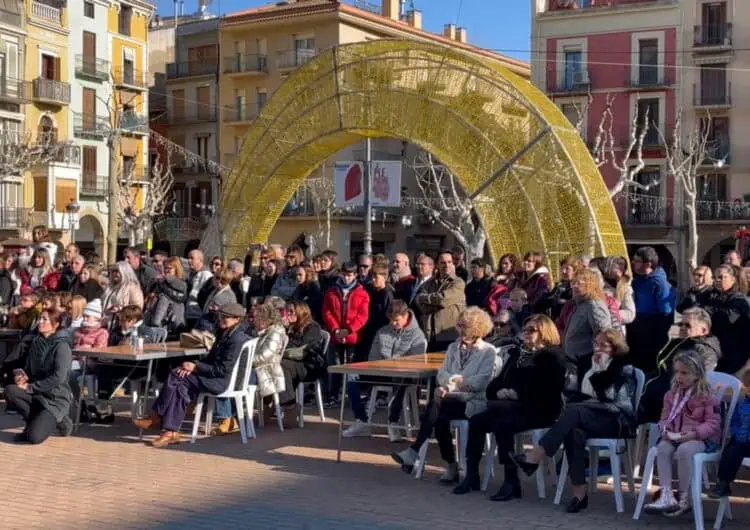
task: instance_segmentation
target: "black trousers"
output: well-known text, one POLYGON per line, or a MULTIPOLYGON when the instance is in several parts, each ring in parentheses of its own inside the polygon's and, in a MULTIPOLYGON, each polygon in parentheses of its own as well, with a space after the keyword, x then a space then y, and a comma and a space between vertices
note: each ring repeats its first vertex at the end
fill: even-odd
POLYGON ((285 385, 285 391, 279 394, 280 405, 288 405, 296 402, 296 389, 299 383, 305 381, 308 372, 303 362, 284 358, 281 361, 281 367, 284 373, 285 385))
MULTIPOLYGON (((342 364, 353 362, 356 349, 356 345, 336 345, 328 350, 328 366, 342 364)), ((341 374, 329 374, 327 393, 328 398, 339 398, 343 381, 341 374)))
POLYGON ((730 483, 734 481, 740 468, 743 459, 750 457, 750 443, 739 443, 733 437, 723 450, 719 466, 718 475, 719 480, 730 483))
POLYGON ((442 459, 447 463, 455 463, 455 457, 450 428, 450 420, 467 419, 465 412, 466 402, 450 399, 444 399, 439 401, 434 400, 430 403, 420 419, 421 423, 419 431, 415 441, 410 447, 416 451, 427 441, 434 431, 435 437, 438 443, 442 459))
POLYGON ((549 457, 554 456, 560 446, 564 445, 569 467, 569 475, 573 486, 580 486, 585 484, 585 471, 587 459, 586 442, 588 438, 614 438, 620 436, 620 412, 612 412, 596 405, 578 404, 569 404, 556 423, 552 425, 540 442, 541 446, 549 457))
POLYGON ((656 423, 660 420, 665 395, 669 390, 671 386, 671 378, 668 372, 648 380, 639 404, 638 419, 638 424, 651 423, 656 423))
POLYGON ((39 444, 45 441, 57 428, 58 423, 53 414, 43 407, 43 405, 31 395, 14 384, 4 387, 6 403, 12 405, 21 415, 25 419, 26 425, 24 431, 26 433, 27 439, 31 444, 39 444))
POLYGON ((505 469, 505 481, 518 481, 517 468, 510 457, 515 448, 514 437, 517 433, 536 428, 548 427, 550 422, 546 421, 526 405, 517 401, 510 400, 488 401, 489 408, 483 412, 472 416, 469 422, 469 433, 467 445, 467 465, 469 473, 479 474, 479 463, 481 459, 485 443, 486 434, 491 432, 495 435, 497 446, 498 460, 505 469))

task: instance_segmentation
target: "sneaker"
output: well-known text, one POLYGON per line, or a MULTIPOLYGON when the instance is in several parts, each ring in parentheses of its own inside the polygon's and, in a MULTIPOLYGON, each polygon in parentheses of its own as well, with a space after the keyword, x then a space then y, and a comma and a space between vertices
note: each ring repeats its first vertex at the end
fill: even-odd
POLYGON ((459 476, 458 467, 457 463, 450 463, 445 465, 444 471, 439 480, 440 484, 451 484, 459 482, 459 476))
POLYGON ((360 437, 368 437, 372 435, 372 427, 364 423, 360 420, 355 420, 357 421, 343 432, 343 437, 347 438, 360 437))
POLYGON ((328 409, 337 408, 340 406, 340 401, 334 398, 330 398, 324 405, 324 408, 328 409))
POLYGON ((403 441, 403 436, 402 431, 399 425, 395 423, 390 423, 388 427, 388 438, 391 443, 397 443, 403 441))
POLYGON ((402 466, 402 470, 410 474, 412 470, 416 463, 418 458, 418 454, 415 450, 409 447, 404 450, 399 452, 395 452, 391 454, 392 458, 398 463, 402 466))
POLYGON ((61 437, 67 437, 71 435, 73 430, 73 423, 70 417, 66 415, 62 420, 62 421, 57 424, 57 428, 59 433, 61 437))
POLYGON ((689 503, 688 494, 682 493, 676 509, 666 512, 665 515, 672 517, 677 517, 687 513, 692 509, 689 503))
POLYGON ((732 493, 731 488, 729 483, 727 482, 720 481, 708 492, 708 496, 714 499, 719 499, 725 497, 731 496, 732 493))
POLYGON ((672 512, 678 509, 679 505, 670 491, 664 489, 659 497, 654 502, 647 504, 644 508, 645 512, 651 514, 664 514, 672 512))

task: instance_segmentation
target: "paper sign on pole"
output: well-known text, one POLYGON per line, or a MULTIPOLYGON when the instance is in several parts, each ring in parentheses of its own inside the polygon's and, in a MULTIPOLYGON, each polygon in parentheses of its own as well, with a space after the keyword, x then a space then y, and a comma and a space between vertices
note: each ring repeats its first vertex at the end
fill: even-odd
MULTIPOLYGON (((371 161, 371 203, 373 207, 400 207, 401 191, 401 183, 402 163, 398 161, 371 161)), ((364 182, 364 162, 335 162, 335 206, 339 208, 363 206, 365 193, 364 182)))

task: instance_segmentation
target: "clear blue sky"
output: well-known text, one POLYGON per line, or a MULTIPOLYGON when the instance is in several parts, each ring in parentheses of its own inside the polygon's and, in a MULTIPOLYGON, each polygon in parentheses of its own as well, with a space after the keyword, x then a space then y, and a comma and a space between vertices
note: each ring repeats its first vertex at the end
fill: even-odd
MULTIPOLYGON (((526 51, 530 46, 530 0, 414 0, 416 8, 423 12, 423 27, 429 31, 441 32, 445 23, 454 23, 467 28, 469 42, 480 47, 503 50, 514 50, 507 54, 525 60, 529 60, 529 55, 526 51)), ((272 3, 267 0, 213 0, 209 10, 217 15, 272 3)), ((173 0, 157 0, 159 15, 172 15, 174 11, 173 0)), ((184 13, 190 13, 197 11, 198 0, 185 0, 184 13)), ((373 4, 379 5, 381 0, 368 0, 373 4)))

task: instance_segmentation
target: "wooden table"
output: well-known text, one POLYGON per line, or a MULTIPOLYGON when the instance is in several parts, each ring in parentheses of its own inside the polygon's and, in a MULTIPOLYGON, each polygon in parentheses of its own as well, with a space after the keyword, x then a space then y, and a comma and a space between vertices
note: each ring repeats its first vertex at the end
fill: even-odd
MULTIPOLYGON (((427 381, 428 396, 431 390, 430 383, 432 378, 436 376, 445 358, 445 353, 436 352, 422 355, 415 355, 392 359, 345 364, 328 367, 328 374, 341 374, 344 379, 342 383, 341 402, 339 422, 337 457, 337 462, 341 461, 342 444, 344 423, 344 411, 347 386, 347 376, 353 375, 377 377, 389 377, 395 380, 409 380, 410 385, 418 385, 422 382, 427 381)), ((405 383, 395 381, 393 385, 402 385, 405 383)))
MULTIPOLYGON (((145 390, 141 398, 145 407, 147 402, 150 382, 153 372, 154 362, 161 359, 202 356, 209 352, 204 348, 189 348, 181 347, 178 341, 158 344, 145 344, 143 349, 139 350, 130 345, 124 345, 93 349, 76 349, 73 353, 87 358, 104 359, 112 361, 147 362, 147 375, 145 383, 145 390)), ((80 391, 78 401, 78 407, 74 426, 77 431, 79 427, 83 392, 80 391)), ((82 377, 85 385, 86 367, 87 363, 82 363, 82 377)), ((138 434, 142 437, 142 431, 138 434)))

